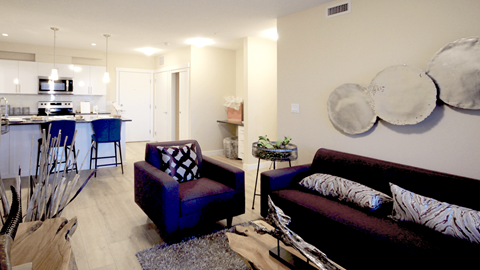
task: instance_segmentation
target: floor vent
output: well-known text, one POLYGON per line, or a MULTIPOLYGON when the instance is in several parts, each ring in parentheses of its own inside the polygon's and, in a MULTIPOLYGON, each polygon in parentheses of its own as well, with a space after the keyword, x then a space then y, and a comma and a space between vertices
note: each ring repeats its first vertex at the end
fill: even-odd
POLYGON ((158 59, 158 65, 160 66, 164 66, 165 64, 165 56, 159 56, 158 59))
POLYGON ((326 16, 327 18, 336 16, 346 14, 351 12, 351 1, 347 1, 338 4, 334 6, 327 7, 326 14, 326 16))

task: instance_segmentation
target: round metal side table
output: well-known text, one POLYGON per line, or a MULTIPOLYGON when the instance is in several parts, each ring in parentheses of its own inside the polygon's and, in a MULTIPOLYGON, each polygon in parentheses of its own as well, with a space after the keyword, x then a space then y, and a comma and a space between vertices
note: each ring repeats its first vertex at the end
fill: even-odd
MULTIPOLYGON (((276 169, 275 162, 280 161, 288 161, 291 168, 291 161, 298 159, 298 153, 297 146, 290 143, 283 148, 277 149, 270 149, 262 147, 257 146, 257 142, 254 142, 252 146, 252 155, 258 159, 257 171, 254 192, 253 198, 252 209, 254 209, 255 197, 262 195, 256 193, 260 163, 261 159, 266 160, 273 161, 274 169, 276 169)), ((275 141, 270 143, 275 144, 275 141)))

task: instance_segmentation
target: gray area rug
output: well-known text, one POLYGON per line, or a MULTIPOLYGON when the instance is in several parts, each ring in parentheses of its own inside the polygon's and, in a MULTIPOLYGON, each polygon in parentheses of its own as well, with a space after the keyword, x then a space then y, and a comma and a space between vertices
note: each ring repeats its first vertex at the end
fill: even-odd
MULTIPOLYGON (((178 243, 172 244, 163 243, 136 253, 137 258, 144 270, 176 269, 180 270, 189 269, 250 269, 237 255, 234 251, 230 249, 226 232, 234 232, 235 225, 230 228, 221 230, 213 233, 201 236, 187 238, 178 243)), ((250 223, 236 224, 247 227, 250 223)))

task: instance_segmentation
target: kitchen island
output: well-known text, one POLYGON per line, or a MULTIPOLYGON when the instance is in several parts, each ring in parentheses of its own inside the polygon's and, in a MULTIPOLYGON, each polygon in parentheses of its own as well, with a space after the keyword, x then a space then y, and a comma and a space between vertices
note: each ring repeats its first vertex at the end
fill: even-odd
MULTIPOLYGON (((38 145, 38 139, 41 138, 41 124, 46 120, 38 121, 12 118, 9 127, 10 131, 2 136, 0 143, 0 170, 2 178, 10 178, 18 175, 20 166, 22 176, 35 175, 36 164, 38 145), (31 169, 29 173, 30 163, 31 159, 31 169)), ((80 150, 79 155, 77 158, 78 167, 80 167, 86 155, 88 155, 82 170, 89 169, 91 137, 93 133, 91 125, 92 120, 103 118, 109 118, 110 115, 91 115, 82 117, 84 119, 76 119, 76 127, 77 133, 75 143, 76 151, 80 150)), ((112 156, 115 152, 113 144, 99 144, 99 156, 112 156)), ((121 140, 122 156, 125 164, 126 159, 125 122, 132 121, 128 119, 122 119, 121 140)), ((71 117, 53 116, 48 118, 51 120, 75 119, 71 117)), ((98 165, 112 163, 112 159, 98 159, 98 165)))

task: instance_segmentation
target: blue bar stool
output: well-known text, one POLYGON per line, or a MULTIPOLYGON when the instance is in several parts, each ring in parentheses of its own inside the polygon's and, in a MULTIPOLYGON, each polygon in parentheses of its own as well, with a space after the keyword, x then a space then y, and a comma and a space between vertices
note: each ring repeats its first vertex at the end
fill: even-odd
MULTIPOLYGON (((53 139, 57 137, 60 129, 61 131, 61 135, 59 147, 63 147, 65 158, 64 162, 61 158, 61 163, 65 163, 65 167, 67 164, 68 152, 71 146, 72 148, 74 160, 76 157, 75 146, 73 143, 73 137, 75 132, 76 122, 75 120, 55 120, 40 124, 42 130, 45 129, 46 133, 46 139, 49 133, 51 137, 49 149, 50 152, 53 148, 52 143, 53 139), (66 143, 65 141, 65 137, 68 136, 66 143), (51 129, 49 129, 51 123, 51 129)), ((37 179, 40 166, 40 158, 42 150, 42 145, 43 141, 41 137, 38 141, 37 162, 36 169, 36 173, 35 175, 37 179)), ((72 165, 72 170, 74 166, 76 172, 78 173, 77 163, 75 161, 72 165)), ((56 167, 55 162, 51 168, 50 173, 53 173, 56 167)))
MULTIPOLYGON (((121 146, 120 142, 121 136, 121 119, 113 118, 109 118, 107 119, 101 119, 93 120, 91 123, 93 131, 92 142, 94 142, 90 157, 90 170, 91 168, 93 158, 95 161, 95 169, 102 166, 109 166, 113 165, 117 166, 120 164, 122 169, 122 174, 124 173, 123 168, 123 163, 121 151, 121 146), (98 143, 114 143, 115 155, 113 156, 108 156, 98 157, 98 143), (115 158, 115 163, 106 164, 98 165, 97 162, 98 159, 105 159, 107 158, 115 158), (117 156, 117 145, 120 153, 120 163, 118 164, 117 156), (95 157, 93 155, 95 151, 95 157)), ((95 175, 96 178, 96 172, 95 175)))

